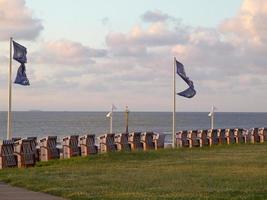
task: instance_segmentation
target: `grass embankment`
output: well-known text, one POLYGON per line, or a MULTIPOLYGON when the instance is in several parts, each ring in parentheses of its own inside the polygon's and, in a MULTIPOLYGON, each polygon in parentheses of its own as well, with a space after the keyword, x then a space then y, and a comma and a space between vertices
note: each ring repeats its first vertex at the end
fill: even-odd
POLYGON ((165 150, 146 152, 116 153, 110 154, 104 154, 83 158, 75 158, 67 160, 61 160, 39 163, 34 168, 22 169, 14 169, 0 170, 0 180, 10 184, 27 188, 36 191, 40 191, 75 200, 96 199, 267 199, 267 143, 262 144, 219 146, 207 148, 165 150))

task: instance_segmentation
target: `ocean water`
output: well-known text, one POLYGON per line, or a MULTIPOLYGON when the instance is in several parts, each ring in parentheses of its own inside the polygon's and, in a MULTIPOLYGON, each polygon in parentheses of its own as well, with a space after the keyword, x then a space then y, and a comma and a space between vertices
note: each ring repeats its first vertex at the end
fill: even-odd
MULTIPOLYGON (((36 136, 39 138, 49 135, 56 135, 61 137, 73 134, 77 134, 81 135, 89 133, 94 134, 97 136, 109 132, 109 119, 106 118, 106 112, 40 112, 35 111, 31 112, 13 112, 13 137, 19 137, 36 136)), ((172 112, 130 112, 129 117, 129 131, 157 131, 167 134, 172 132, 172 112)), ((267 127, 267 113, 216 113, 215 118, 215 128, 233 128, 237 127, 249 129, 255 127, 267 127)), ((208 113, 200 112, 195 113, 189 112, 176 112, 176 130, 202 129, 206 129, 210 128, 210 118, 208 117, 208 113)), ((113 132, 117 133, 125 131, 125 113, 121 112, 113 112, 113 132)), ((0 139, 6 138, 6 128, 7 112, 0 112, 0 139)), ((170 141, 171 137, 167 136, 167 141, 170 141)))

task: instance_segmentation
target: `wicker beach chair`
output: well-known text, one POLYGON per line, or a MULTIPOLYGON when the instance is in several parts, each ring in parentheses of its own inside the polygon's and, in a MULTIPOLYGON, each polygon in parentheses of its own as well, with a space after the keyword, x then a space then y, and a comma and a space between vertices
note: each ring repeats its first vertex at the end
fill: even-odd
POLYGON ((260 128, 258 131, 258 133, 260 137, 260 142, 263 143, 265 141, 267 141, 267 128, 260 128))
POLYGON ((16 167, 17 165, 17 158, 14 154, 14 142, 11 140, 2 140, 4 141, 0 141, 0 169, 11 167, 16 167))
POLYGON ((80 149, 78 143, 79 135, 73 135, 65 137, 64 136, 62 143, 63 152, 63 156, 64 160, 66 158, 74 157, 75 156, 79 156, 80 154, 80 149))
POLYGON ((203 146, 207 146, 209 144, 208 141, 208 135, 207 137, 208 130, 198 130, 197 133, 197 137, 201 139, 200 140, 201 146, 200 144, 201 148, 203 146))
POLYGON ((17 157, 17 164, 19 168, 21 167, 25 167, 34 166, 36 162, 35 155, 36 152, 33 150, 32 146, 33 142, 32 139, 20 139, 22 140, 17 140, 14 144, 14 153, 17 157))
POLYGON ((217 129, 217 131, 219 139, 219 144, 226 144, 227 142, 227 138, 225 133, 225 129, 217 129))
POLYGON ((153 137, 153 141, 155 148, 155 150, 164 148, 165 139, 165 135, 163 134, 158 133, 154 133, 153 137))
POLYGON ((257 128, 253 128, 249 130, 247 134, 247 141, 251 143, 261 142, 260 141, 259 129, 257 128))
POLYGON ((191 130, 188 132, 189 144, 189 148, 196 147, 202 147, 202 139, 198 137, 198 131, 196 130, 191 130))
POLYGON ((122 133, 115 135, 115 138, 114 138, 117 149, 117 150, 122 151, 130 151, 131 149, 131 147, 128 141, 128 133, 122 133))
POLYGON ((141 142, 143 145, 144 152, 145 151, 155 149, 154 143, 153 141, 153 137, 154 133, 152 132, 145 132, 141 133, 141 142))
POLYGON ((233 144, 238 142, 237 134, 236 136, 234 130, 235 129, 225 129, 226 143, 229 144, 233 144))
POLYGON ((97 154, 98 152, 98 148, 95 144, 95 135, 93 134, 89 134, 85 135, 81 137, 80 138, 81 155, 82 156, 87 156, 91 154, 97 154))
POLYGON ((244 129, 240 128, 235 128, 234 130, 234 134, 236 138, 236 143, 245 143, 246 141, 246 139, 244 138, 246 138, 244 134, 245 133, 244 129))
POLYGON ((209 146, 216 145, 219 143, 218 130, 216 129, 209 129, 207 133, 207 142, 209 146))
POLYGON ((46 161, 54 159, 59 159, 60 157, 60 152, 58 148, 57 147, 57 136, 49 136, 41 139, 39 144, 40 148, 40 160, 42 161, 46 161))
POLYGON ((105 134, 101 136, 98 137, 100 142, 99 141, 100 147, 100 152, 113 152, 117 150, 116 145, 114 140, 115 134, 111 133, 107 134, 105 134))
POLYGON ((40 151, 40 148, 38 146, 37 137, 27 137, 28 140, 31 140, 31 147, 33 152, 34 150, 35 154, 35 160, 37 161, 41 160, 39 158, 40 151))
POLYGON ((182 131, 178 131, 180 132, 176 133, 176 146, 179 147, 189 147, 190 144, 188 136, 188 131, 184 130, 182 131))
POLYGON ((128 141, 131 147, 131 150, 142 150, 143 148, 143 144, 141 142, 141 132, 132 132, 130 133, 129 133, 128 137, 128 141))

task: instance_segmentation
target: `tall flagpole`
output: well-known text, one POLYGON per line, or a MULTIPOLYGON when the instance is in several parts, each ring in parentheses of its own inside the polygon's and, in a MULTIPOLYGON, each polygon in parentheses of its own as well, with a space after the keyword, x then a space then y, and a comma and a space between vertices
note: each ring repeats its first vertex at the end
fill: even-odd
POLYGON ((211 129, 214 129, 214 106, 212 106, 211 117, 211 129))
POLYGON ((12 112, 11 114, 12 106, 11 108, 12 104, 12 42, 13 40, 11 36, 10 41, 10 53, 9 68, 8 85, 8 108, 7 125, 7 139, 11 139, 12 137, 12 112))
POLYGON ((176 129, 175 131, 176 127, 175 123, 176 119, 175 117, 176 113, 176 59, 174 56, 173 72, 173 135, 172 140, 173 138, 172 145, 174 149, 175 147, 175 141, 176 129))

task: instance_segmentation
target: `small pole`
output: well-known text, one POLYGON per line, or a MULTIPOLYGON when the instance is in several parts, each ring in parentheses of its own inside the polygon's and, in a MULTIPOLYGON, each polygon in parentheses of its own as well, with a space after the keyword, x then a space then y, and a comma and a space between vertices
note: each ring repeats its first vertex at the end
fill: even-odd
POLYGON ((126 133, 129 133, 128 129, 129 117, 129 113, 128 106, 126 106, 125 114, 126 118, 126 133))
POLYGON ((174 56, 173 72, 173 135, 172 140, 173 138, 172 145, 174 149, 175 147, 175 139, 176 129, 175 131, 176 127, 175 123, 176 117, 175 119, 176 115, 175 117, 176 113, 176 59, 174 56))
POLYGON ((12 42, 13 40, 11 36, 10 41, 10 53, 9 68, 8 85, 8 106, 7 123, 7 139, 11 139, 12 137, 12 107, 11 108, 12 104, 12 42))
POLYGON ((211 117, 211 129, 214 129, 214 106, 212 106, 211 117))
POLYGON ((113 112, 111 112, 110 121, 110 133, 113 133, 113 129, 112 131, 113 127, 112 118, 113 112))

